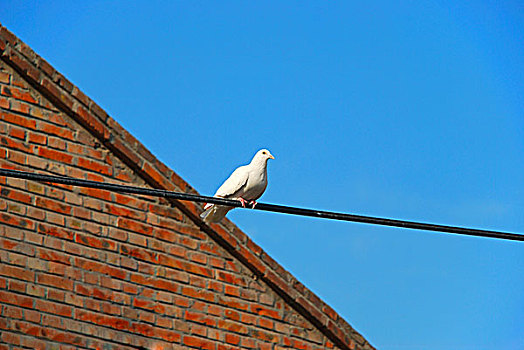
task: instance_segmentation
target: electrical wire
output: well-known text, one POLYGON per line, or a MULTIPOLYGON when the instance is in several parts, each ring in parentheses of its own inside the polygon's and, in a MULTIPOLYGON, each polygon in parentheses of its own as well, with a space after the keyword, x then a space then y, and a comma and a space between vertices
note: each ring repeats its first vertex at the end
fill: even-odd
MULTIPOLYGON (((516 241, 524 241, 524 235, 515 233, 477 229, 400 220, 351 214, 317 210, 272 204, 259 203, 252 209, 265 211, 335 220, 355 222, 370 224, 448 233, 463 235, 501 239, 516 241)), ((236 200, 205 196, 155 189, 99 182, 68 177, 40 174, 7 169, 0 169, 0 176, 30 180, 39 182, 54 183, 75 186, 99 189, 115 192, 154 196, 179 200, 203 203, 209 203, 234 207, 242 207, 242 203, 236 200)))

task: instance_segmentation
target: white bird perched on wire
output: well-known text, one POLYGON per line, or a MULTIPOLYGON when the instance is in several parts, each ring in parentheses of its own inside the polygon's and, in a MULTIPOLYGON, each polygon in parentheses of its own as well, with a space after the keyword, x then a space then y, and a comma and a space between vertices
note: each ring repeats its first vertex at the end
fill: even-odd
MULTIPOLYGON (((214 197, 239 200, 244 208, 247 202, 254 208, 257 204, 256 199, 260 198, 267 186, 267 161, 270 159, 275 159, 267 149, 261 149, 255 155, 249 164, 237 168, 215 193, 214 197)), ((204 208, 205 210, 200 216, 205 222, 219 222, 233 207, 227 206, 223 206, 207 203, 204 208)))

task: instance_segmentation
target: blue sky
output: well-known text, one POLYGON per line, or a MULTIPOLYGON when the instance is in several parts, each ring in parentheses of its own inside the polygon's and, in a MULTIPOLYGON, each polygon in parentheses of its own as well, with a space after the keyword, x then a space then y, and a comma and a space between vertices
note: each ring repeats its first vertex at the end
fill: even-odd
MULTIPOLYGON (((96 101, 161 159, 203 194, 211 195, 236 166, 247 163, 258 148, 266 147, 277 157, 269 166, 269 185, 261 201, 360 214, 524 233, 524 6, 516 1, 241 2, 7 1, 0 2, 0 21, 96 101)), ((379 350, 444 349, 524 349, 524 245, 520 243, 330 221, 259 212, 236 210, 228 216, 280 263, 339 312, 379 350)))

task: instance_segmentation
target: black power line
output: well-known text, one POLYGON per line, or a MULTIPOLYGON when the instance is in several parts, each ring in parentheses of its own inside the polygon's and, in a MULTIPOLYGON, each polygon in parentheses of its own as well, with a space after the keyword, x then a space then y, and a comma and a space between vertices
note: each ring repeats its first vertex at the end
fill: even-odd
MULTIPOLYGON (((356 222, 378 225, 442 232, 473 236, 494 238, 518 241, 524 241, 524 235, 515 233, 476 229, 416 222, 383 218, 309 209, 262 203, 258 203, 254 209, 266 211, 336 220, 356 222)), ((0 176, 10 177, 36 181, 100 189, 116 192, 137 194, 168 198, 179 200, 203 203, 210 203, 235 207, 242 207, 241 201, 189 194, 164 190, 114 184, 100 182, 66 177, 32 173, 6 169, 0 169, 0 176)))

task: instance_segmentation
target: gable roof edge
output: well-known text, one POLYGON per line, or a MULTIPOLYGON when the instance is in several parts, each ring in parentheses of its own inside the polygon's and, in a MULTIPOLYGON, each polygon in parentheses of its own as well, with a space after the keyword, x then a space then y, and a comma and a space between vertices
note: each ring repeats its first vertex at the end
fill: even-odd
MULTIPOLYGON (((28 46, 0 23, 0 58, 14 69, 36 89, 63 111, 80 124, 154 188, 198 194, 189 184, 159 160, 142 144, 92 100, 28 46)), ((274 260, 235 225, 227 219, 220 224, 206 224, 198 217, 202 210, 201 206, 192 202, 183 202, 172 200, 173 204, 227 251, 249 268, 253 273, 267 284, 292 307, 308 320, 336 345, 342 349, 370 350, 374 348, 337 313, 274 260)))

